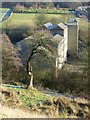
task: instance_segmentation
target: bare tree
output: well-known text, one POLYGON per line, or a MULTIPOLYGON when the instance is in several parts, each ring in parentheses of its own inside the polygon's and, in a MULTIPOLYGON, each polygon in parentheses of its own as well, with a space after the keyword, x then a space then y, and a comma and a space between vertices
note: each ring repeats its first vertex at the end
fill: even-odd
POLYGON ((32 68, 31 61, 36 54, 39 54, 43 56, 48 59, 51 57, 54 57, 54 51, 52 49, 51 45, 52 41, 52 37, 50 33, 48 32, 50 31, 43 30, 40 30, 36 31, 33 35, 33 40, 32 47, 29 57, 27 61, 27 67, 28 81, 27 88, 33 88, 33 72, 32 68))

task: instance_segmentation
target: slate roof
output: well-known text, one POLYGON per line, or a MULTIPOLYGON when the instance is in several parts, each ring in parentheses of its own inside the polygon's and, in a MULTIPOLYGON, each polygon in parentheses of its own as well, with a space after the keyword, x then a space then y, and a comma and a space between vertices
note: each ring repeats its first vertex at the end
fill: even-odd
POLYGON ((45 27, 50 30, 55 28, 57 25, 51 23, 51 22, 47 22, 49 23, 44 24, 45 27))
MULTIPOLYGON (((57 34, 59 34, 59 32, 56 31, 60 30, 63 31, 63 28, 58 25, 54 24, 53 24, 50 22, 47 23, 43 25, 46 27, 49 31, 50 29, 51 34, 54 36, 57 34)), ((61 35, 62 34, 60 34, 60 35, 61 35)))

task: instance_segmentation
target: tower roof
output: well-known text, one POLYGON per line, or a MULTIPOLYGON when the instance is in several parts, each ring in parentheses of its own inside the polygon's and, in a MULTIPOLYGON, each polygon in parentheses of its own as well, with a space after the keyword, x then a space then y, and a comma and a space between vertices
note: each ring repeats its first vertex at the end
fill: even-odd
POLYGON ((67 25, 77 25, 77 22, 79 22, 75 19, 74 18, 70 19, 67 23, 67 25))

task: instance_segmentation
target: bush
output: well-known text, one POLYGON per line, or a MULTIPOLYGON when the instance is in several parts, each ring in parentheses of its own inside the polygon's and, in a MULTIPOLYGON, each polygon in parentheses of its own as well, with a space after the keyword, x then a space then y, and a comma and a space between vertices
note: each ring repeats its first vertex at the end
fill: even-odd
POLYGON ((46 87, 47 87, 51 89, 57 90, 59 92, 63 93, 68 92, 72 94, 81 95, 89 96, 88 93, 89 95, 88 89, 89 91, 88 86, 88 82, 87 75, 86 77, 84 73, 83 75, 80 73, 72 72, 68 72, 64 70, 60 70, 59 73, 58 78, 56 78, 53 70, 47 74, 42 82, 43 86, 46 87))
POLYGON ((31 35, 33 31, 34 28, 33 27, 23 26, 19 26, 15 28, 10 27, 12 28, 7 28, 3 29, 3 33, 4 31, 9 37, 12 43, 15 43, 20 41, 21 40, 22 40, 27 37, 31 35))
POLYGON ((19 76, 19 71, 22 65, 21 60, 19 57, 18 51, 15 47, 11 42, 8 36, 4 34, 2 34, 1 40, 3 40, 3 42, 4 43, 0 44, 0 48, 2 45, 2 60, 3 58, 2 65, 2 76, 3 82, 9 83, 10 82, 17 81, 19 76))

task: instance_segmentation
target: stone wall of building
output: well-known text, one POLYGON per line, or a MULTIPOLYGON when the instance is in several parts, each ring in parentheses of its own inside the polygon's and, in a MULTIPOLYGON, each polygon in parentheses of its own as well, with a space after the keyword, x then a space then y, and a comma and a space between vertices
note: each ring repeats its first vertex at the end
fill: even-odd
POLYGON ((78 53, 78 23, 77 22, 75 23, 68 23, 68 51, 70 55, 77 55, 78 53))

